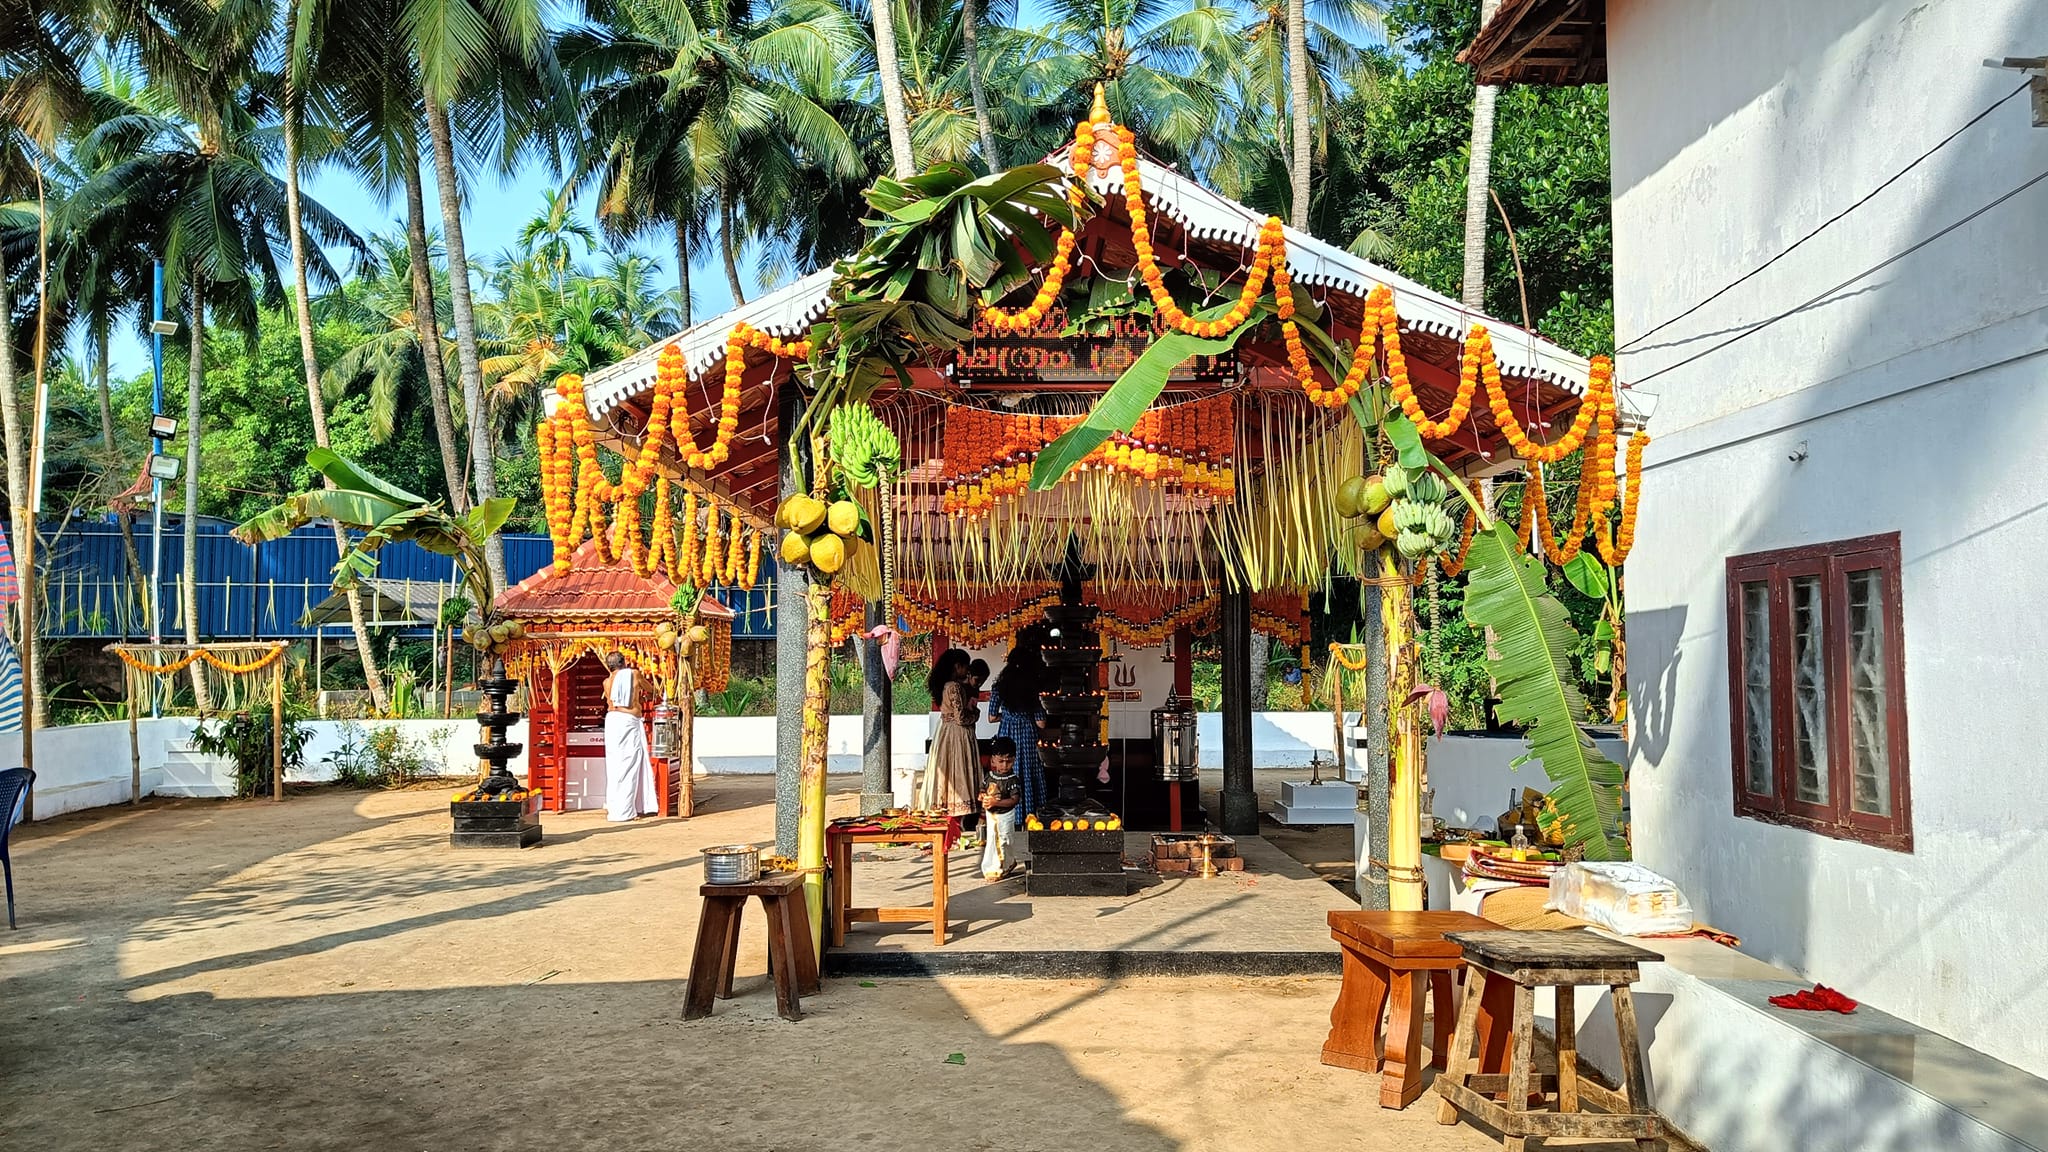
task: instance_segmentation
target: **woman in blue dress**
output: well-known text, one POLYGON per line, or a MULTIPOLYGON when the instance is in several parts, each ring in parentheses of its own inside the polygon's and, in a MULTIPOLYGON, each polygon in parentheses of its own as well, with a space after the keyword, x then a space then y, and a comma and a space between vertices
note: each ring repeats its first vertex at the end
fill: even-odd
POLYGON ((1035 624, 1019 633, 990 692, 990 716, 998 725, 1000 735, 1009 737, 1016 746, 1015 769, 1022 787, 1021 812, 1028 816, 1042 807, 1048 799, 1038 747, 1039 732, 1046 720, 1039 698, 1046 678, 1042 653, 1043 629, 1035 624))

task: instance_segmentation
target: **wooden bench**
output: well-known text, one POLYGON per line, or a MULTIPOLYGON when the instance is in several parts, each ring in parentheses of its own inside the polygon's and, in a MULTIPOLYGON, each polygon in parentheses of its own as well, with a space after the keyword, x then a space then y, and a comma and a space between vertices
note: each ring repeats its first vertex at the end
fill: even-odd
MULTIPOLYGON (((1472 914, 1455 911, 1344 911, 1326 914, 1331 933, 1343 949, 1343 977, 1340 994, 1331 1012, 1331 1030, 1322 1051, 1323 1064, 1382 1074, 1381 1106, 1404 1109, 1424 1091, 1420 1051, 1425 987, 1431 994, 1434 1019, 1430 1062, 1442 1070, 1452 1039, 1454 975, 1463 968, 1461 948, 1445 939, 1446 931, 1495 929, 1499 926, 1472 914), (1392 1017, 1381 1056, 1381 1020, 1391 998, 1392 1017)), ((1508 1001, 1505 988, 1485 1015, 1496 1068, 1505 1049, 1508 1001)))
POLYGON ((821 990, 817 956, 811 940, 808 915, 802 893, 803 874, 798 872, 768 873, 746 884, 703 884, 700 889, 703 904, 688 981, 684 1020, 694 1020, 712 1015, 713 999, 730 999, 742 916, 749 896, 760 898, 768 928, 768 964, 775 990, 778 1014, 791 1021, 802 1019, 800 996, 821 990))
POLYGON ((1524 1152, 1529 1140, 1556 1137, 1635 1141, 1639 1149, 1653 1149, 1662 1133, 1661 1121, 1652 1108, 1643 1067, 1630 985, 1638 979, 1640 962, 1662 960, 1660 954, 1584 930, 1542 931, 1453 931, 1445 937, 1463 948, 1467 969, 1466 985, 1448 1070, 1437 1078, 1440 1124, 1454 1124, 1461 1111, 1502 1133, 1507 1152, 1524 1152), (1624 1079, 1624 1091, 1619 1093, 1578 1077, 1574 989, 1582 984, 1610 988, 1624 1079), (1482 989, 1496 982, 1513 991, 1512 1055, 1506 1075, 1473 1067, 1472 1050, 1482 989), (1538 1075, 1534 1061, 1534 995, 1538 987, 1553 987, 1556 999, 1556 1075, 1538 1075), (1581 1112, 1582 1101, 1601 1109, 1604 1115, 1581 1112), (1546 1110, 1548 1094, 1555 1092, 1556 1112, 1546 1110))

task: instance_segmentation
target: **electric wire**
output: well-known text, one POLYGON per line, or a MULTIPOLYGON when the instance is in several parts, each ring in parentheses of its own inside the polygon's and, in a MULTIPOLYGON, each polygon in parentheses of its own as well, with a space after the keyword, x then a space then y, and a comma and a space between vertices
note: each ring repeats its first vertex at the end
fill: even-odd
POLYGON ((1626 352, 1675 323, 1687 318, 1773 265, 1814 237, 1867 203, 1985 118, 1998 108, 2031 86, 2031 79, 1995 101, 1867 193, 1812 229, 1770 258, 1681 312, 1654 326, 1620 346, 1616 352, 1626 352))
POLYGON ((2048 171, 2042 171, 2010 190, 1901 251, 1788 309, 1744 329, 1728 339, 1632 381, 1631 387, 1639 386, 1662 375, 1692 363, 1809 308, 1861 280, 1919 251, 2048 178, 2048 171))

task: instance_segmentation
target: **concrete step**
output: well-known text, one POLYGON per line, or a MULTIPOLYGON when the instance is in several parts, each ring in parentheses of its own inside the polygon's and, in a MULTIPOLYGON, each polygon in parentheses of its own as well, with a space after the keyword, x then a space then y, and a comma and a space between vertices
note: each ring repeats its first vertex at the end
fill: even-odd
POLYGON ((169 744, 160 771, 160 779, 155 790, 157 794, 186 797, 230 797, 235 793, 235 778, 233 762, 225 758, 205 755, 192 748, 189 742, 181 741, 169 744))
MULTIPOLYGON (((1655 1107, 1685 1134, 1713 1152, 1872 1152, 2048 1152, 2048 1081, 1865 1004, 1849 1015, 1779 1009, 1768 1005, 1768 997, 1812 986, 1795 974, 1702 939, 1642 939, 1635 942, 1666 955, 1666 963, 1645 965, 1634 994, 1655 1107)), ((1580 1052, 1610 1076, 1620 1072, 1608 997, 1581 997, 1580 1052)))

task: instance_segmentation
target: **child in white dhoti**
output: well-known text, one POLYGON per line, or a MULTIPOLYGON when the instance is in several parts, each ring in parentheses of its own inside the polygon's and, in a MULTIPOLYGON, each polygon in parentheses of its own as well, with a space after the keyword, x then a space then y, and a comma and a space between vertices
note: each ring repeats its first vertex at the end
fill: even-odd
POLYGON ((607 820, 626 821, 659 811, 650 753, 642 718, 645 693, 637 671, 628 667, 622 655, 614 652, 605 659, 610 672, 602 687, 606 701, 605 740, 607 777, 607 820))
POLYGON ((990 764, 981 798, 981 806, 984 812, 984 847, 981 866, 985 880, 992 882, 1002 879, 1009 867, 1009 846, 1017 826, 1022 780, 1015 770, 1016 746, 1012 738, 999 736, 991 742, 990 764))

